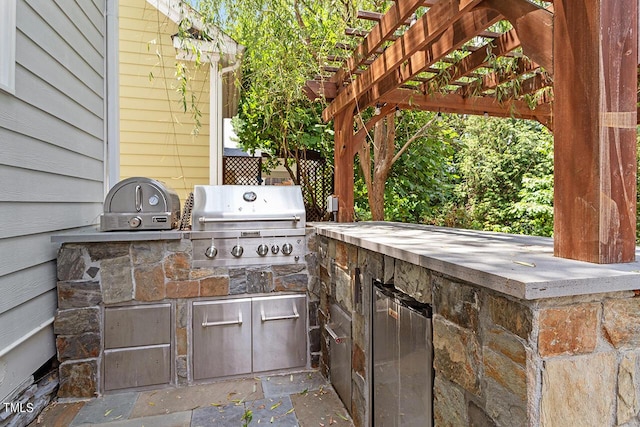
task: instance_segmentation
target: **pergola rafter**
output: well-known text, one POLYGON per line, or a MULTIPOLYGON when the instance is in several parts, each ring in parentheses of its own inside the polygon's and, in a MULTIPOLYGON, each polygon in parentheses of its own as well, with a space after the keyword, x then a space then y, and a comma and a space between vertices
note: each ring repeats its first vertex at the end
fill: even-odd
POLYGON ((345 45, 339 46, 341 53, 329 58, 334 64, 323 67, 324 76, 307 82, 305 90, 310 98, 323 97, 330 102, 323 112, 324 121, 335 120, 336 193, 339 197, 338 221, 353 220, 353 158, 376 122, 397 108, 532 119, 556 130, 556 168, 563 167, 562 173, 556 172, 556 255, 596 262, 621 262, 633 260, 635 252, 635 126, 638 120, 637 95, 638 29, 636 0, 595 0, 587 6, 580 0, 557 0, 545 8, 523 0, 395 0, 386 13, 359 12, 358 17, 369 22, 370 30, 349 29, 348 33, 359 41, 355 48, 345 45), (365 123, 354 115, 375 104, 382 111, 365 123), (512 29, 500 34, 491 27, 500 20, 508 21, 512 29), (585 189, 571 184, 573 174, 584 176, 585 189))

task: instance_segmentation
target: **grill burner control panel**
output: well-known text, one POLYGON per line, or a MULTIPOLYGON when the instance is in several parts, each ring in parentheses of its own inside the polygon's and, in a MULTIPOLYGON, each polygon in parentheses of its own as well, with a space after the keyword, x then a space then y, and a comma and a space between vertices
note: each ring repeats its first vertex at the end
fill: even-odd
POLYGON ((193 267, 230 266, 235 266, 253 264, 289 264, 304 261, 305 245, 305 235, 276 236, 278 235, 262 236, 260 232, 249 232, 250 236, 242 232, 237 237, 206 237, 198 235, 203 233, 193 233, 192 237, 193 247, 193 267))

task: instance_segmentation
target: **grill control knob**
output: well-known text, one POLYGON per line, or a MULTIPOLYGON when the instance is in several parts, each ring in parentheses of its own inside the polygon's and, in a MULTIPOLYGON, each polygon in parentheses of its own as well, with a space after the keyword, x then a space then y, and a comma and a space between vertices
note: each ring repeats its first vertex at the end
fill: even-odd
POLYGON ((271 246, 271 251, 274 255, 279 253, 280 248, 279 247, 279 246, 274 244, 274 245, 271 246))
POLYGON ((218 252, 218 250, 214 245, 210 246, 205 250, 205 256, 210 259, 211 259, 215 258, 218 252))
POLYGON ((243 247, 239 245, 236 245, 232 248, 231 253, 232 255, 237 258, 241 257, 243 253, 243 247))
POLYGON ((288 243, 283 244, 282 249, 283 254, 286 255, 290 255, 293 251, 293 245, 287 242, 288 243))
POLYGON ((269 250, 268 246, 265 244, 260 244, 257 249, 257 254, 262 257, 266 256, 268 254, 269 250))
POLYGON ((134 217, 129 220, 129 226, 132 228, 137 228, 141 225, 142 221, 142 219, 138 216, 134 217))

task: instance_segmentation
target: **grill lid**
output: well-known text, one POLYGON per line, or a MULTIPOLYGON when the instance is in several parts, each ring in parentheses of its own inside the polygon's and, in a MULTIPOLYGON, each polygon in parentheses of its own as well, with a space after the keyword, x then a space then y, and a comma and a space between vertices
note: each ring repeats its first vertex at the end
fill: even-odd
POLYGON ((194 205, 192 215, 193 231, 210 231, 224 229, 240 229, 305 228, 305 210, 300 186, 256 186, 225 185, 221 186, 194 186, 194 205))

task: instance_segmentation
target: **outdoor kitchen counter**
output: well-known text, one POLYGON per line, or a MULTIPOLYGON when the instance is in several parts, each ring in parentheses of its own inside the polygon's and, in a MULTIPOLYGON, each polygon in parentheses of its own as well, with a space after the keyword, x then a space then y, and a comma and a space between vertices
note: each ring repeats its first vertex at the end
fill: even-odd
POLYGON ((189 237, 188 231, 166 230, 144 231, 122 231, 100 232, 96 226, 89 226, 68 231, 53 235, 51 238, 52 243, 88 243, 111 242, 145 241, 164 240, 178 240, 189 237))
POLYGON ((553 257, 553 239, 546 238, 411 224, 384 222, 359 222, 355 223, 314 223, 317 234, 424 267, 431 270, 512 296, 528 300, 640 289, 640 247, 634 263, 601 265, 553 257))

